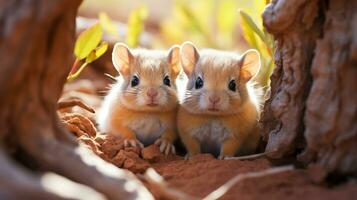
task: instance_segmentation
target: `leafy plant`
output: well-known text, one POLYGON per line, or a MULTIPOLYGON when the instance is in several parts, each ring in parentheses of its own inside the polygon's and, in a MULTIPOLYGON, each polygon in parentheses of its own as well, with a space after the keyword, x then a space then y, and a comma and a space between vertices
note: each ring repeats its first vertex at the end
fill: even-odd
MULTIPOLYGON (((104 33, 109 34, 115 38, 113 39, 119 40, 120 38, 118 30, 116 26, 105 12, 101 12, 98 17, 99 19, 99 23, 97 23, 81 33, 77 39, 75 45, 74 53, 76 58, 74 62, 70 73, 67 78, 67 81, 71 81, 77 78, 86 66, 100 57, 107 51, 108 47, 107 42, 101 41, 104 33)), ((140 35, 144 29, 144 23, 148 15, 147 7, 142 6, 137 9, 131 12, 130 16, 128 20, 128 28, 126 40, 127 44, 132 47, 136 47, 139 43, 139 39, 140 35)))
POLYGON ((67 81, 71 81, 77 78, 84 68, 90 63, 94 61, 104 54, 108 48, 108 44, 105 42, 101 42, 102 37, 103 33, 102 27, 98 22, 88 29, 82 32, 76 40, 75 45, 74 53, 76 57, 75 61, 72 67, 71 71, 67 78, 67 81))
POLYGON ((146 19, 148 16, 148 11, 146 7, 145 6, 141 6, 135 10, 131 12, 128 21, 128 31, 126 35, 126 41, 127 45, 131 47, 135 47, 138 46, 139 42, 139 37, 141 33, 144 29, 144 23, 146 19))
POLYGON ((274 66, 273 59, 274 45, 272 36, 266 32, 264 28, 259 28, 258 26, 248 14, 242 10, 240 10, 241 24, 244 37, 250 46, 256 49, 260 52, 261 56, 262 63, 261 70, 257 77, 258 81, 264 86, 267 86, 269 83, 269 78, 273 70, 274 66))
POLYGON ((181 43, 187 40, 194 41, 197 45, 211 48, 228 49, 233 49, 242 48, 238 45, 237 28, 238 21, 237 16, 237 9, 240 4, 240 1, 234 0, 197 0, 193 1, 187 0, 175 0, 175 2, 171 16, 163 20, 160 25, 163 40, 166 45, 170 45, 174 43, 181 43))
POLYGON ((100 12, 98 18, 99 18, 99 22, 101 25, 104 31, 112 36, 114 39, 119 40, 120 38, 118 30, 116 26, 112 20, 110 18, 105 12, 100 12))
POLYGON ((265 31, 263 27, 261 15, 265 7, 269 0, 222 0, 218 1, 214 0, 197 0, 193 1, 187 0, 176 0, 173 8, 172 16, 164 20, 161 24, 162 39, 165 44, 169 45, 173 43, 181 43, 187 40, 193 41, 199 46, 214 48, 231 50, 233 49, 242 52, 246 50, 247 46, 258 50, 261 54, 262 64, 261 70, 257 77, 257 81, 264 86, 268 85, 270 75, 273 69, 273 59, 274 45, 272 36, 265 31), (238 13, 238 8, 242 9, 238 13))

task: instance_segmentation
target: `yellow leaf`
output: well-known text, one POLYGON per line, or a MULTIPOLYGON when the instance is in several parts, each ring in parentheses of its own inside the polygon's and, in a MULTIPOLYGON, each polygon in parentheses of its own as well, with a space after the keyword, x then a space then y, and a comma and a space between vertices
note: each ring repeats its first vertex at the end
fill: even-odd
POLYGON ((259 49, 259 45, 257 43, 255 35, 252 29, 250 29, 249 25, 245 22, 247 21, 242 20, 240 21, 243 34, 244 39, 245 39, 252 48, 259 49))
POLYGON ((75 56, 80 60, 86 58, 92 50, 96 48, 100 41, 102 37, 102 29, 99 23, 97 23, 91 27, 80 34, 76 41, 75 46, 75 56))
POLYGON ((144 29, 144 22, 148 16, 148 11, 146 7, 142 6, 139 7, 139 8, 131 12, 131 13, 128 20, 128 29, 126 43, 131 47, 136 47, 139 43, 139 38, 141 33, 144 29))
POLYGON ((108 43, 104 42, 101 43, 101 44, 88 55, 85 62, 87 63, 87 64, 92 62, 99 58, 101 56, 106 52, 108 47, 108 43))
POLYGON ((113 36, 114 38, 119 39, 119 33, 117 28, 116 25, 115 25, 107 14, 103 12, 100 12, 99 15, 99 21, 101 25, 104 30, 105 31, 113 36))
POLYGON ((264 36, 262 32, 257 26, 252 19, 248 14, 241 10, 239 11, 241 16, 241 17, 243 21, 245 21, 251 30, 253 30, 260 38, 264 43, 265 41, 265 40, 264 36))

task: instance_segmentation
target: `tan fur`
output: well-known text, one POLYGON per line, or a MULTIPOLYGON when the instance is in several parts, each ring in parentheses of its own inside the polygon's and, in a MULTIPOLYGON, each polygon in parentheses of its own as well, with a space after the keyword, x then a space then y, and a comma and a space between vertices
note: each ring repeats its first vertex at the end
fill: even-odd
POLYGON ((98 116, 98 121, 100 130, 106 133, 116 135, 128 140, 137 140, 145 145, 149 145, 158 140, 163 140, 167 148, 173 148, 172 143, 177 137, 175 122, 176 120, 176 112, 178 103, 176 86, 175 81, 180 71, 179 58, 178 54, 179 49, 176 45, 169 51, 157 51, 141 49, 130 50, 123 44, 117 44, 113 51, 113 62, 120 75, 104 100, 102 107, 98 116), (154 89, 159 94, 153 100, 146 94, 150 89, 154 89), (139 85, 132 87, 131 82, 134 75, 139 77, 139 85), (166 75, 170 77, 171 86, 164 85, 163 80, 166 75), (150 106, 150 101, 155 102, 156 106, 150 106))
MULTIPOLYGON (((237 152, 254 153, 259 141, 259 135, 257 125, 260 113, 259 96, 258 89, 254 88, 251 83, 243 79, 249 76, 249 79, 255 75, 257 66, 253 66, 248 69, 244 67, 244 64, 251 65, 246 63, 243 58, 234 53, 211 50, 203 50, 199 53, 195 49, 197 55, 191 57, 191 62, 189 62, 192 49, 185 51, 185 48, 195 47, 191 44, 184 43, 181 49, 181 55, 187 62, 183 61, 183 66, 189 78, 186 91, 184 96, 181 100, 177 118, 177 124, 180 136, 188 151, 189 155, 192 155, 203 152, 222 156, 234 156, 237 152), (219 96, 220 100, 219 103, 213 105, 217 110, 209 110, 212 105, 209 100, 210 96, 219 96), (195 89, 195 80, 200 76, 204 81, 204 86, 199 89, 195 89), (228 84, 232 79, 236 80, 237 86, 235 91, 228 90, 228 84), (242 77, 243 72, 249 75, 242 77)), ((249 51, 249 58, 255 58, 249 51)), ((259 61, 256 65, 261 65, 259 61)))

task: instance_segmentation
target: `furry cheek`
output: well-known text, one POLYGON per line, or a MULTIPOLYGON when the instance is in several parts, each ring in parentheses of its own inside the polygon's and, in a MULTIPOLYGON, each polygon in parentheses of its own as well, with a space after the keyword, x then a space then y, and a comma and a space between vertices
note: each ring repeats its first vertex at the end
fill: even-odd
POLYGON ((198 104, 200 109, 207 109, 209 105, 208 99, 204 96, 206 95, 200 95, 199 99, 198 100, 198 104))
POLYGON ((138 106, 143 106, 147 104, 148 100, 147 95, 142 92, 138 93, 138 94, 136 98, 136 100, 134 100, 138 106))
POLYGON ((129 108, 135 107, 136 105, 136 95, 132 94, 126 94, 119 96, 119 101, 122 102, 123 105, 129 108))
POLYGON ((218 107, 219 109, 224 111, 229 109, 230 105, 229 98, 225 96, 221 96, 221 100, 219 104, 218 103, 218 107))
POLYGON ((166 105, 167 103, 167 93, 164 91, 160 89, 158 92, 158 96, 157 96, 156 100, 159 105, 166 105))
POLYGON ((236 95, 234 96, 230 96, 230 101, 231 103, 227 106, 227 110, 230 110, 230 112, 235 112, 241 105, 241 99, 240 95, 236 95))

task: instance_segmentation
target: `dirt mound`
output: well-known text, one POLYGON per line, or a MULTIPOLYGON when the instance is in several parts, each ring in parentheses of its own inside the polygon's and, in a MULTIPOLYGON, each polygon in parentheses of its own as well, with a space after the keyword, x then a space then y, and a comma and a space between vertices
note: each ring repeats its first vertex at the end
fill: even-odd
MULTIPOLYGON (((182 156, 172 155, 166 156, 160 153, 158 146, 154 145, 149 146, 142 149, 130 147, 124 147, 123 140, 111 135, 103 135, 98 133, 93 123, 94 119, 92 114, 76 113, 76 109, 67 109, 60 112, 60 117, 69 130, 82 142, 88 146, 94 152, 105 160, 112 163, 118 167, 127 169, 135 173, 143 180, 142 174, 149 168, 153 168, 163 177, 164 181, 168 188, 172 188, 181 193, 186 194, 198 199, 202 198, 209 194, 238 175, 270 169, 276 166, 267 160, 262 158, 253 160, 217 160, 212 155, 206 154, 197 155, 186 161, 182 156)), ((297 169, 285 172, 245 179, 234 184, 220 199, 224 199, 278 199, 353 199, 357 194, 357 184, 354 180, 334 187, 329 187, 325 180, 326 174, 320 167, 313 165, 307 169, 297 169)), ((166 189, 157 190, 157 187, 146 183, 150 191, 154 194, 157 199, 176 199, 164 195, 166 189)), ((96 109, 97 101, 95 99, 94 104, 88 103, 96 109)), ((82 92, 89 92, 80 86, 82 92)))

